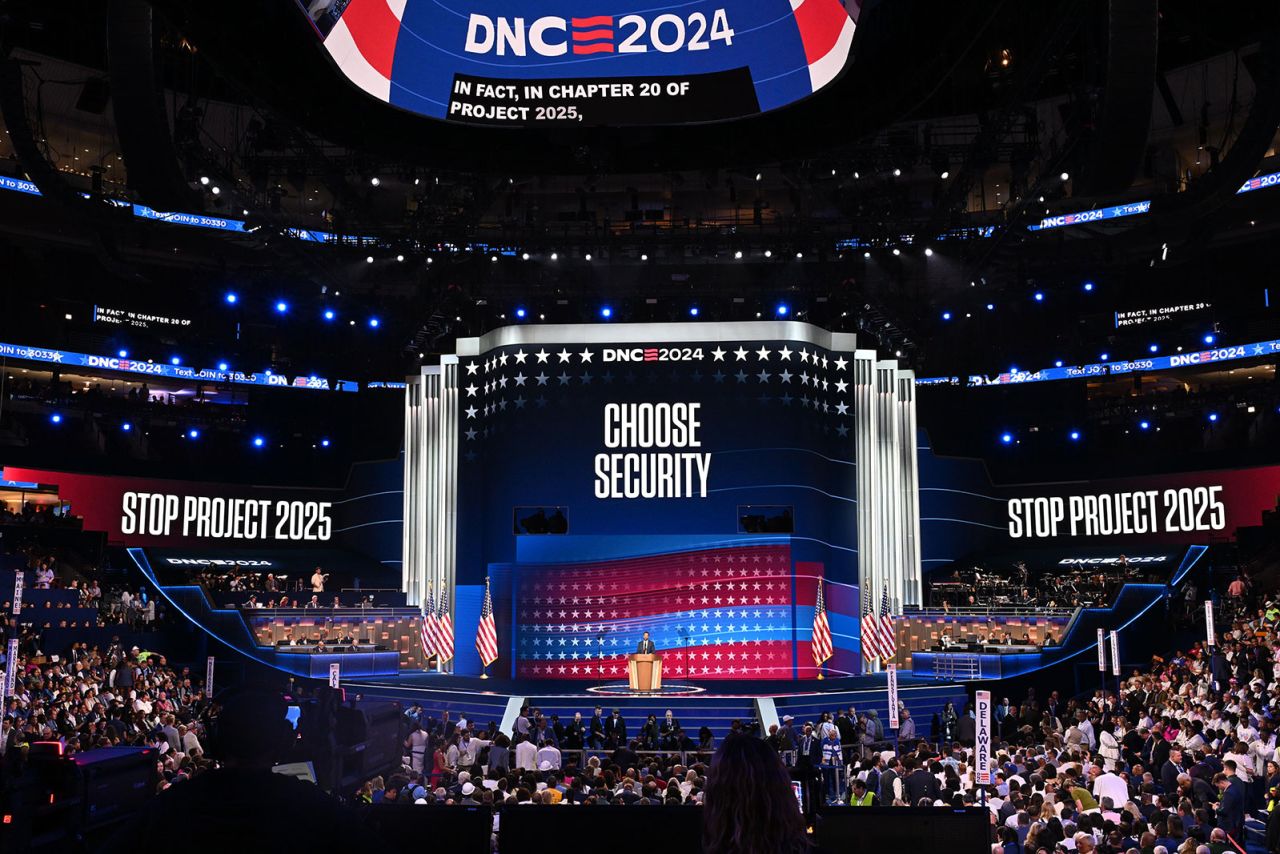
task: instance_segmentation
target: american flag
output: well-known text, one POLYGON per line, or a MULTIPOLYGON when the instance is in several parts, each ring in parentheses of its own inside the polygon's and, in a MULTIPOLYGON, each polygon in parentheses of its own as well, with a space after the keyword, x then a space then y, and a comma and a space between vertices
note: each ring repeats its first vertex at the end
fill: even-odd
POLYGON ((870 664, 880 657, 880 652, 878 646, 878 630, 870 595, 859 595, 862 602, 860 628, 861 628, 862 654, 865 661, 870 664))
POLYGON ((486 667, 496 661, 498 656, 496 627, 488 577, 486 580, 486 587, 476 637, 476 647, 481 659, 482 663, 486 667))
POLYGON ((823 578, 819 577, 817 585, 816 601, 811 641, 813 658, 816 665, 820 665, 833 656, 832 637, 825 602, 823 578))
POLYGON ((877 646, 882 658, 887 662, 892 660, 896 655, 896 641, 894 631, 893 617, 887 587, 882 592, 879 616, 874 622, 879 635, 877 639, 877 646))
POLYGON ((454 655, 454 630, 451 616, 448 609, 446 591, 442 591, 438 604, 435 640, 435 651, 441 662, 449 661, 454 655))
POLYGON ((433 636, 434 632, 433 625, 435 619, 433 591, 429 593, 422 610, 421 625, 421 641, 424 660, 424 667, 434 652, 433 636))

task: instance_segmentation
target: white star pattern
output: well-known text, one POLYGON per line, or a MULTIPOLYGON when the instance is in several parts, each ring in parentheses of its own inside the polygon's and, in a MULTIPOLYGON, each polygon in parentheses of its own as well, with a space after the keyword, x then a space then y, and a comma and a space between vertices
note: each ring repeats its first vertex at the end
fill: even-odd
POLYGON ((746 361, 747 351, 740 346, 734 353, 738 361, 746 361))
POLYGON ((582 363, 587 363, 592 361, 593 354, 588 349, 584 348, 579 355, 582 363))
POLYGON ((711 351, 714 361, 723 361, 726 352, 718 346, 715 350, 711 351))
POLYGON ((848 361, 841 357, 838 357, 835 361, 835 365, 837 370, 842 371, 847 367, 848 361))
POLYGON ((561 363, 568 363, 572 354, 568 350, 563 349, 557 354, 559 358, 561 363))
POLYGON ((781 360, 785 361, 789 361, 791 357, 793 351, 785 346, 778 351, 781 360))
POLYGON ((528 355, 521 349, 514 354, 517 364, 524 364, 528 355))
POLYGON ((544 349, 540 349, 540 351, 535 354, 538 363, 546 363, 549 355, 544 349))
POLYGON ((759 360, 763 361, 767 361, 771 352, 771 351, 762 346, 756 353, 759 360))

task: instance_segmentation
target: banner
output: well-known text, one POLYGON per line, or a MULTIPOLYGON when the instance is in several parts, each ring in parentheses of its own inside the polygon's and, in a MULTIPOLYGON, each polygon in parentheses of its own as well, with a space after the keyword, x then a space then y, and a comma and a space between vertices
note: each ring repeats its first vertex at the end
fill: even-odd
POLYGON ((205 687, 205 696, 210 699, 213 697, 214 683, 215 657, 211 655, 207 657, 205 687))
POLYGON ((895 664, 887 664, 886 667, 888 690, 888 701, 889 727, 896 730, 900 724, 899 718, 898 689, 895 664))
POLYGON ((1098 668, 1099 672, 1105 674, 1106 670, 1106 660, 1105 633, 1103 628, 1097 628, 1097 644, 1098 668))
POLYGON ((7 698, 13 695, 15 690, 18 658, 18 637, 11 637, 8 643, 5 670, 4 696, 0 699, 0 709, 7 705, 7 698))
POLYGON ((1110 639, 1112 662, 1112 675, 1119 677, 1121 674, 1121 667, 1118 649, 1118 633, 1113 630, 1110 633, 1110 639))
POLYGON ((330 688, 337 689, 340 687, 340 662, 334 662, 329 665, 329 674, 328 683, 330 688))
POLYGON ((1206 600, 1205 605, 1206 629, 1206 644, 1211 647, 1216 645, 1216 636, 1214 622, 1214 617, 1212 600, 1206 600))
POLYGON ((15 572, 15 579, 14 592, 12 602, 12 615, 19 616, 21 612, 25 573, 22 571, 15 572))
POLYGON ((991 773, 991 716, 992 710, 991 691, 976 691, 975 702, 976 730, 975 759, 976 784, 981 785, 988 785, 992 784, 991 773))

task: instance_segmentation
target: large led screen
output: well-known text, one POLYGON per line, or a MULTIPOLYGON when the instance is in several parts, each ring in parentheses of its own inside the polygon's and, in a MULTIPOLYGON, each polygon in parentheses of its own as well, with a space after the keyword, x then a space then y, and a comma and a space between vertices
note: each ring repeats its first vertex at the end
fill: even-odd
POLYGON ((715 0, 663 6, 628 5, 611 0, 566 0, 562 2, 495 0, 316 0, 305 7, 335 64, 352 83, 384 102, 421 115, 468 124, 515 127, 542 126, 663 125, 723 121, 776 109, 811 95, 838 78, 848 64, 861 0, 715 0))

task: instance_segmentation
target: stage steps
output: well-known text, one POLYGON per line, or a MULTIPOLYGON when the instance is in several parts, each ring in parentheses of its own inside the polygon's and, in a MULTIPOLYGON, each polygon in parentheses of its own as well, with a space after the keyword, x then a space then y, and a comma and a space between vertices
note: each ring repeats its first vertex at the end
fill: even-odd
MULTIPOLYGON (((885 686, 863 689, 816 694, 805 694, 774 698, 779 718, 789 714, 794 716, 797 728, 805 722, 818 722, 821 712, 837 712, 853 706, 859 713, 874 710, 882 723, 888 731, 888 694, 885 686)), ((971 697, 964 686, 956 684, 939 684, 918 686, 899 686, 899 699, 911 713, 916 722, 917 734, 922 737, 931 737, 931 720, 934 713, 940 712, 946 702, 951 701, 961 714, 971 697)))

